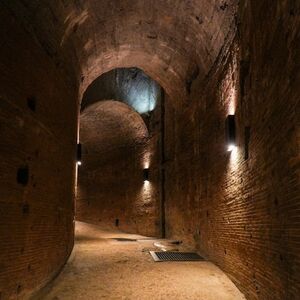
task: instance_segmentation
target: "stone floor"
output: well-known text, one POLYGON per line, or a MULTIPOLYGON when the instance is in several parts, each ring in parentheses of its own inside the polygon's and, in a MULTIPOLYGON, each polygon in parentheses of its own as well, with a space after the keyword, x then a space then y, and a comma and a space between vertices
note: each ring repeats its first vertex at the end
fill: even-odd
POLYGON ((218 267, 208 261, 194 262, 154 262, 147 250, 154 249, 153 240, 142 240, 134 242, 122 242, 111 239, 115 237, 126 238, 145 238, 141 236, 103 230, 97 226, 84 223, 76 222, 76 240, 73 252, 67 264, 59 276, 34 299, 64 300, 75 299, 95 300, 100 299, 177 299, 218 300, 236 300, 245 299, 244 297, 230 280, 218 267))

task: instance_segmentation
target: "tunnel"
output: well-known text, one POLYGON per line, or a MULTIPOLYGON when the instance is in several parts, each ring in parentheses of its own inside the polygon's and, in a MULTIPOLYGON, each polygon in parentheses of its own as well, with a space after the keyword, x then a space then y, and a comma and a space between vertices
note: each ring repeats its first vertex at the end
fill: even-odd
POLYGON ((161 220, 159 214, 160 206, 159 187, 160 169, 159 165, 160 159, 159 131, 160 127, 160 104, 163 92, 158 84, 138 68, 118 68, 103 74, 90 85, 83 96, 81 107, 79 136, 82 154, 78 176, 76 204, 76 220, 110 227, 115 226, 124 231, 152 236, 159 236, 161 220), (151 167, 151 184, 144 182, 143 173, 151 167))
POLYGON ((297 300, 300 294, 300 108, 300 4, 299 0, 261 1, 239 0, 41 0, 2 0, 0 7, 0 299, 179 299, 224 300, 255 299, 297 300), (171 261, 180 256, 201 259, 193 261, 171 261), (169 257, 169 261, 157 262, 154 256, 169 257))

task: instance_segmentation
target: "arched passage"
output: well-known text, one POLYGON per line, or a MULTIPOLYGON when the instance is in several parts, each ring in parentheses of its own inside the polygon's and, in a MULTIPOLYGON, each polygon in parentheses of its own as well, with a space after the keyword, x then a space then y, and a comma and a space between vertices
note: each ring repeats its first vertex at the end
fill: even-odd
POLYGON ((161 124, 161 102, 162 90, 159 85, 140 69, 136 68, 117 68, 98 77, 86 90, 81 101, 80 128, 79 138, 83 148, 83 156, 82 165, 79 169, 78 179, 77 210, 77 219, 107 226, 116 226, 124 230, 154 236, 160 235, 161 219, 160 205, 161 197, 160 182, 161 138, 160 130, 161 124), (151 183, 145 184, 143 178, 144 168, 150 169, 151 175, 151 183))
POLYGON ((81 101, 81 112, 88 106, 103 99, 114 99, 126 103, 141 115, 150 115, 151 113, 159 104, 162 92, 162 89, 157 82, 156 82, 146 74, 140 68, 117 68, 101 75, 94 81, 91 84, 86 90, 81 101))
POLYGON ((82 164, 79 169, 78 178, 78 186, 76 206, 76 218, 81 221, 101 225, 105 227, 117 227, 128 232, 148 234, 149 235, 159 235, 159 201, 157 185, 158 176, 155 146, 142 117, 128 105, 117 101, 109 100, 105 101, 99 101, 89 106, 80 115, 80 139, 83 151, 82 156, 82 164), (144 187, 143 170, 151 160, 152 186, 144 187))

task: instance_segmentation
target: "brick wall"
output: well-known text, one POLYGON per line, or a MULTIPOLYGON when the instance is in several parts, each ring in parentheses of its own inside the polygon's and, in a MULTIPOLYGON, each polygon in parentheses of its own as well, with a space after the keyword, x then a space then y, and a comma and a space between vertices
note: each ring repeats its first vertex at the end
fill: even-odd
POLYGON ((248 299, 298 299, 300 286, 299 279, 300 272, 299 255, 299 210, 300 206, 299 155, 299 98, 300 94, 299 81, 300 77, 299 66, 299 4, 295 1, 263 1, 259 2, 242 1, 238 20, 239 30, 235 39, 229 38, 209 75, 203 83, 195 81, 192 86, 191 96, 184 109, 176 110, 167 107, 166 113, 167 119, 166 185, 167 197, 166 209, 167 235, 192 243, 205 255, 221 267, 245 294, 248 299), (225 136, 225 119, 227 115, 236 113, 237 123, 237 149, 231 153, 226 151, 225 136))
POLYGON ((62 79, 65 75, 43 48, 24 28, 5 7, 1 5, 0 16, 0 35, 1 39, 0 56, 0 165, 0 299, 24 299, 54 276, 61 268, 69 255, 73 245, 73 195, 75 168, 76 120, 77 113, 75 87, 68 85, 62 79))

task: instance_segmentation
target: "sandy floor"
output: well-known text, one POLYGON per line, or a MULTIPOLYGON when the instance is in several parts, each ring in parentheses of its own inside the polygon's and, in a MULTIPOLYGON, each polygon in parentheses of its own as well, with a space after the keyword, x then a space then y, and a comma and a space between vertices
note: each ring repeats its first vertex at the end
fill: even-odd
POLYGON ((141 238, 141 236, 105 231, 96 226, 77 222, 76 227, 76 243, 70 259, 60 275, 35 299, 49 299, 53 300, 82 299, 88 300, 99 299, 168 299, 227 300, 234 300, 245 299, 235 286, 221 270, 211 263, 206 261, 196 262, 154 262, 147 250, 154 249, 153 240, 145 240, 133 242, 122 242, 111 239, 115 237, 128 238, 141 238))

